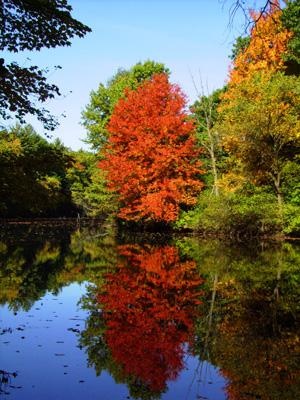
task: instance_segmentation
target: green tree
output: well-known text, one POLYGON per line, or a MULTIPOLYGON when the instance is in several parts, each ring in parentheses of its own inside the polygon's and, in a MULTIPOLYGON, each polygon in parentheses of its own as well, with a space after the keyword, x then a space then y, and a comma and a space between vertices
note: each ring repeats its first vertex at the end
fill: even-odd
POLYGON ((66 149, 58 140, 52 144, 37 134, 32 127, 28 125, 23 127, 17 125, 7 131, 5 130, 0 132, 0 213, 1 217, 21 217, 69 215, 75 210, 71 203, 71 197, 66 176, 67 168, 71 165, 72 159, 67 153, 66 149))
POLYGON ((108 136, 107 126, 115 106, 120 98, 124 97, 126 93, 126 89, 135 89, 145 80, 149 79, 155 74, 163 72, 169 74, 169 70, 163 64, 148 60, 143 63, 138 63, 128 70, 120 69, 117 72, 105 85, 101 83, 96 91, 92 91, 90 95, 90 102, 86 107, 82 114, 83 124, 87 130, 87 137, 86 142, 91 146, 93 150, 99 151, 102 146, 106 143, 108 136))
POLYGON ((286 6, 283 10, 282 17, 283 25, 289 30, 293 32, 293 36, 289 42, 288 47, 288 52, 285 58, 288 69, 287 69, 290 74, 300 75, 300 26, 299 22, 300 18, 300 0, 289 0, 286 6))
POLYGON ((112 192, 108 191, 106 187, 106 179, 105 172, 98 168, 99 158, 95 154, 81 150, 80 151, 71 153, 73 160, 73 162, 67 173, 67 177, 69 184, 73 202, 79 209, 83 215, 91 217, 97 217, 109 214, 116 210, 117 205, 115 197, 112 192))
MULTIPOLYGON (((32 51, 44 48, 54 48, 58 46, 67 46, 71 44, 70 39, 76 36, 83 37, 87 32, 91 31, 90 28, 75 19, 71 15, 72 7, 64 0, 2 0, 0 4, 0 21, 1 37, 0 50, 15 53, 26 50, 32 51)), ((5 120, 11 118, 12 112, 23 123, 26 114, 35 115, 43 124, 46 129, 53 130, 57 124, 55 118, 46 110, 34 101, 33 98, 37 99, 38 103, 43 103, 59 94, 59 89, 56 85, 48 83, 44 71, 36 66, 24 67, 15 62, 6 63, 4 58, 0 58, 0 116, 5 120)))
POLYGON ((281 221, 278 217, 278 207, 275 196, 265 190, 249 185, 248 191, 245 187, 235 192, 226 192, 222 191, 218 197, 212 196, 207 191, 200 195, 197 206, 192 211, 182 212, 179 220, 175 225, 180 228, 187 228, 202 232, 211 233, 223 233, 229 238, 233 238, 239 240, 252 239, 264 235, 273 235, 281 229, 281 221))
POLYGON ((244 36, 246 37, 239 36, 233 45, 231 54, 229 57, 233 62, 239 54, 245 50, 248 46, 250 42, 250 37, 248 36, 244 36))

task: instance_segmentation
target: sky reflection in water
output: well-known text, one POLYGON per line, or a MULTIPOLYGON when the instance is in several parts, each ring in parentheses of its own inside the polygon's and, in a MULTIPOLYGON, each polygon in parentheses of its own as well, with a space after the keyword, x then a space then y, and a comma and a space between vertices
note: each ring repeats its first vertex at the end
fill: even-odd
MULTIPOLYGON (((77 399, 127 399, 129 395, 125 384, 117 384, 113 378, 105 371, 97 377, 93 368, 87 367, 87 356, 79 344, 77 332, 84 330, 87 312, 83 310, 77 304, 80 298, 85 292, 85 285, 75 283, 66 287, 56 296, 49 293, 38 301, 34 305, 28 312, 18 311, 16 315, 5 306, 1 308, 1 329, 11 328, 12 332, 5 333, 0 337, 1 353, 1 369, 18 373, 17 378, 11 377, 8 385, 2 385, 2 390, 7 393, 1 393, 0 398, 6 399, 57 399, 57 400, 70 398, 77 399)), ((219 376, 216 369, 207 363, 200 365, 198 357, 185 356, 185 367, 176 382, 169 383, 169 390, 161 399, 195 399, 199 394, 210 399, 225 399, 222 389, 225 380, 219 376), (201 377, 200 368, 202 368, 202 380, 201 377)))
POLYGON ((288 243, 240 248, 230 247, 219 241, 199 241, 194 238, 168 239, 161 242, 117 240, 113 232, 104 232, 96 228, 58 234, 46 229, 42 234, 34 232, 8 232, 0 238, 0 372, 2 380, 0 399, 108 399, 152 399, 175 400, 208 399, 213 400, 234 399, 293 400, 300 397, 299 370, 299 282, 300 249, 288 243))

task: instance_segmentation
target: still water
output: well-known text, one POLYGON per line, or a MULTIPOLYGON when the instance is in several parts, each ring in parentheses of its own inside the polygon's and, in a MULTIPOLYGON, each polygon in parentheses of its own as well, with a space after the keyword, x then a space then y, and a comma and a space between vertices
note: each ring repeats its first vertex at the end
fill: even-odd
POLYGON ((153 235, 138 237, 119 237, 112 227, 90 227, 80 228, 27 225, 23 227, 1 227, 0 243, 0 399, 99 399, 103 400, 140 399, 189 400, 194 399, 229 400, 244 399, 296 400, 300 398, 299 347, 300 247, 290 243, 271 243, 231 246, 218 240, 201 240, 191 237, 165 237, 153 235))

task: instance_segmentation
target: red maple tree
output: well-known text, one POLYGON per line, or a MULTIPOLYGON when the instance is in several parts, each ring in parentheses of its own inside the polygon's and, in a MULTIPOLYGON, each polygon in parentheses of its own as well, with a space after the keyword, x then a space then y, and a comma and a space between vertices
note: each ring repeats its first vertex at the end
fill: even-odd
POLYGON ((167 380, 175 380, 184 366, 184 343, 192 341, 194 330, 194 321, 197 314, 197 306, 201 303, 200 299, 202 295, 201 286, 203 282, 199 275, 194 261, 180 261, 177 249, 173 246, 155 247, 149 246, 127 245, 119 247, 119 252, 124 258, 124 262, 119 265, 116 273, 107 275, 107 281, 102 294, 98 298, 102 306, 103 313, 107 328, 105 338, 114 360, 121 366, 124 376, 134 376, 152 391, 159 392, 165 389, 167 380))
POLYGON ((170 83, 166 74, 157 74, 143 84, 136 90, 128 90, 125 98, 120 100, 114 110, 108 128, 110 135, 107 145, 103 152, 103 160, 99 166, 108 173, 109 188, 115 191, 119 196, 121 207, 119 211, 119 217, 125 220, 137 221, 141 220, 148 221, 168 222, 176 220, 180 205, 195 205, 197 195, 202 186, 199 176, 200 171, 199 150, 195 145, 195 131, 193 121, 189 119, 185 109, 186 100, 178 86, 170 83))

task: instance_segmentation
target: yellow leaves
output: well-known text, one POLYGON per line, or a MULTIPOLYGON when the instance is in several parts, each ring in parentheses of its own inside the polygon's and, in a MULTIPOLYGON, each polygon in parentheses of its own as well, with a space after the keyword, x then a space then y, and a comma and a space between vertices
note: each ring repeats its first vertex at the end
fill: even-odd
POLYGON ((5 243, 1 242, 0 243, 0 254, 5 254, 7 251, 7 245, 5 243))
POLYGON ((73 163, 73 165, 75 169, 80 171, 84 171, 86 168, 81 162, 77 161, 73 163))
POLYGON ((54 246, 49 242, 46 242, 44 246, 41 250, 36 253, 35 260, 35 264, 46 263, 51 261, 52 262, 59 258, 60 253, 60 249, 58 247, 54 246))
POLYGON ((42 186, 47 190, 55 192, 61 188, 61 183, 58 177, 52 176, 46 176, 39 180, 39 184, 42 186))
POLYGON ((219 179, 218 184, 219 187, 222 191, 227 192, 234 192, 240 189, 244 184, 247 181, 245 177, 240 172, 236 171, 230 171, 225 174, 219 179))
POLYGON ((5 140, 1 141, 0 146, 0 153, 12 153, 18 156, 22 153, 22 147, 21 142, 19 138, 9 138, 9 140, 5 140))
MULTIPOLYGON (((275 174, 279 173, 288 158, 293 156, 299 146, 300 130, 300 81, 297 77, 284 75, 283 72, 261 71, 246 77, 241 83, 229 85, 229 90, 223 98, 222 107, 220 107, 221 115, 220 131, 222 135, 223 146, 240 167, 238 170, 234 165, 234 170, 240 172, 253 183, 264 182, 274 182, 275 174)), ((221 185, 229 191, 239 187, 242 182, 233 176, 229 175, 221 180, 221 185)))

